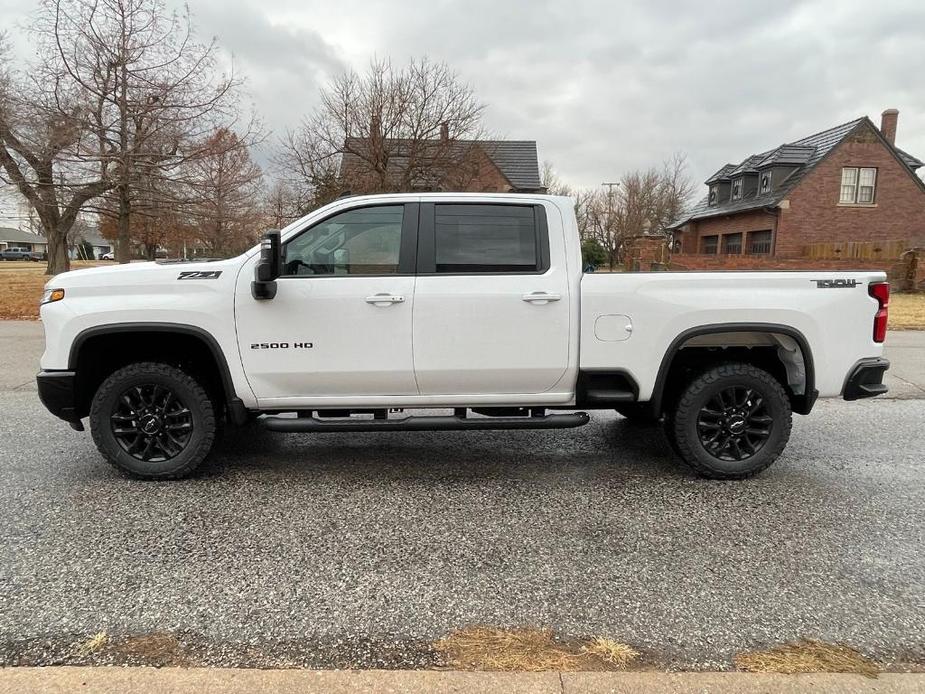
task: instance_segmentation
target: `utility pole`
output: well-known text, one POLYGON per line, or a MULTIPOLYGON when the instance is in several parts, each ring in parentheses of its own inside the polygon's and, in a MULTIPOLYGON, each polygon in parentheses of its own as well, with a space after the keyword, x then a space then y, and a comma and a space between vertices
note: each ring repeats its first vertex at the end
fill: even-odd
POLYGON ((611 271, 613 270, 614 260, 616 252, 615 241, 613 237, 613 230, 612 226, 613 218, 613 189, 620 186, 620 182, 602 182, 601 186, 608 188, 607 197, 607 212, 605 232, 605 237, 608 241, 608 247, 609 263, 611 271))

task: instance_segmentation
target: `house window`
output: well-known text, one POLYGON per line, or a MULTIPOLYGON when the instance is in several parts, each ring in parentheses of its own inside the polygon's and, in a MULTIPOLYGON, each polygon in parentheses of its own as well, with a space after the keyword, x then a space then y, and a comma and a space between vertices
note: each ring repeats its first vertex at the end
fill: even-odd
POLYGON ((732 234, 723 235, 722 242, 722 253, 729 255, 742 253, 742 233, 736 233, 732 234))
POLYGON ((714 186, 710 186, 709 191, 709 205, 714 205, 717 203, 717 199, 718 193, 717 188, 714 184, 714 186))
POLYGON ((742 183, 742 179, 738 178, 733 181, 732 186, 732 200, 737 200, 741 198, 742 183))
POLYGON ((844 167, 842 173, 839 202, 843 204, 863 204, 869 205, 874 204, 877 172, 877 168, 849 167, 844 167))
POLYGON ((765 254, 771 254, 772 234, 771 230, 756 231, 749 232, 748 237, 747 253, 752 255, 765 254))
POLYGON ((771 186, 771 173, 769 172, 761 175, 760 182, 760 192, 765 193, 770 192, 771 186))
POLYGON ((711 235, 709 236, 705 236, 701 238, 702 247, 701 252, 704 254, 716 254, 718 249, 718 235, 711 235))

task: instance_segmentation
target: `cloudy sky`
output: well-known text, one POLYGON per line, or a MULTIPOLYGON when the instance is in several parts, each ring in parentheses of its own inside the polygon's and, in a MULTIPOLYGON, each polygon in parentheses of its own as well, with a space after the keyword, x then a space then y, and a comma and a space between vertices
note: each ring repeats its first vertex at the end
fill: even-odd
MULTIPOLYGON (((925 159, 925 0, 774 0, 737 2, 706 0, 585 1, 505 0, 407 0, 388 2, 341 0, 189 0, 201 36, 215 35, 248 77, 249 92, 266 124, 278 133, 293 125, 316 104, 319 86, 347 66, 362 69, 374 55, 400 62, 423 54, 451 64, 487 104, 486 128, 512 139, 537 139, 541 159, 552 161, 565 180, 587 187, 617 178, 627 170, 658 163, 676 151, 686 152, 695 181, 700 182, 722 164, 867 114, 879 125, 881 111, 889 106, 900 109, 897 145, 925 159)), ((0 0, 0 27, 14 28, 27 19, 31 0, 0 0)))

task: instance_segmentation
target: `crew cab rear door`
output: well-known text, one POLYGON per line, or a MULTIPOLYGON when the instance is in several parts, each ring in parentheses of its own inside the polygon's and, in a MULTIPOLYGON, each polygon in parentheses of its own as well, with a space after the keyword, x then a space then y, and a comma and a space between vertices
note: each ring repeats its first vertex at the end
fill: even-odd
POLYGON ((547 392, 559 382, 569 365, 570 288, 560 238, 556 241, 557 262, 550 259, 550 240, 545 207, 541 204, 498 202, 443 202, 421 203, 413 329, 415 374, 421 395, 530 394, 547 392))
POLYGON ((361 402, 375 397, 417 395, 412 358, 412 313, 418 208, 418 203, 378 203, 340 209, 284 241, 282 275, 276 280, 277 294, 271 301, 255 301, 249 294, 249 282, 240 282, 236 302, 238 340, 245 373, 261 407, 306 406, 336 406, 343 402, 361 402))

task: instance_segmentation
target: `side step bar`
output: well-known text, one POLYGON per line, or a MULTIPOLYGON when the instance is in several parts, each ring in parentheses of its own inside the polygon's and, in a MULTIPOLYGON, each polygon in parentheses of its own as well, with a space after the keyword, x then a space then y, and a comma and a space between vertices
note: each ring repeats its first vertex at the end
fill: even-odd
POLYGON ((584 412, 527 417, 488 417, 440 416, 409 416, 395 419, 325 420, 314 417, 290 417, 270 416, 263 419, 264 425, 268 430, 280 432, 349 432, 404 431, 468 430, 554 429, 579 427, 587 424, 591 418, 584 412))

